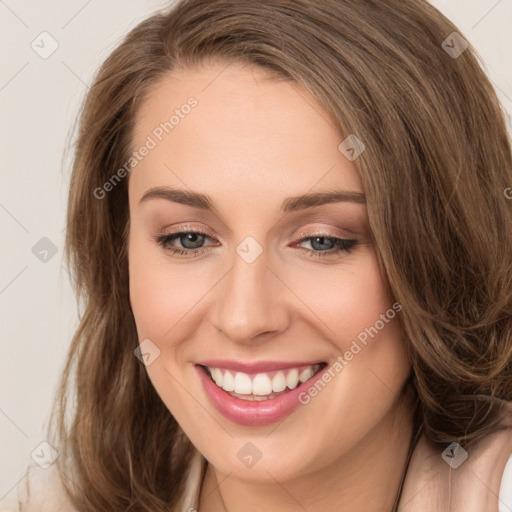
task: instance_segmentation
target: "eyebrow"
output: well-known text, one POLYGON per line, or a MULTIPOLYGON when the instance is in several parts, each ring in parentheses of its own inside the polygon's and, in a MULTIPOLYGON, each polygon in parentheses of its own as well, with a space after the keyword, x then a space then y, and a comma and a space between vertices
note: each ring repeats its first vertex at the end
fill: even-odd
MULTIPOLYGON (((365 194, 358 192, 337 190, 337 191, 322 192, 305 194, 286 198, 281 205, 281 211, 287 213, 332 203, 337 202, 350 202, 360 204, 366 204, 365 194)), ((167 187, 154 187, 145 192, 139 202, 139 204, 154 198, 159 198, 200 209, 217 212, 214 202, 210 196, 200 193, 187 190, 167 187)))

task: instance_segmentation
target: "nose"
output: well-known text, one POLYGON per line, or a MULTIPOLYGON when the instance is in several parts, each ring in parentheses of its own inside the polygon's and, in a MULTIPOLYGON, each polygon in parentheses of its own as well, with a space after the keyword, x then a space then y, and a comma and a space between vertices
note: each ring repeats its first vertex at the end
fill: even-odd
POLYGON ((291 313, 286 299, 290 295, 285 285, 267 265, 265 253, 251 263, 247 262, 237 254, 235 254, 232 268, 225 277, 218 289, 215 303, 214 326, 232 341, 241 344, 253 344, 258 340, 267 340, 286 330, 289 324, 291 313))

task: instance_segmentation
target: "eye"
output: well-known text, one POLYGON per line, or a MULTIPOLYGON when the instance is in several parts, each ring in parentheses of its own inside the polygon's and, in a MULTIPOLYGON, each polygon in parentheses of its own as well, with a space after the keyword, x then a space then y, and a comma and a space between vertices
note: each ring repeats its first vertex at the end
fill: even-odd
MULTIPOLYGON (((189 257, 205 252, 207 247, 203 243, 208 239, 213 239, 207 233, 197 230, 190 230, 158 235, 156 238, 156 243, 172 254, 189 257), (179 242, 181 246, 175 246, 176 242, 179 242)), ((309 249, 303 247, 300 249, 312 257, 331 257, 343 254, 349 254, 359 241, 352 239, 347 239, 319 234, 314 236, 304 237, 293 245, 298 246, 307 242, 313 247, 309 249)))
POLYGON ((324 235, 314 235, 316 236, 304 237, 296 244, 299 245, 302 243, 307 242, 311 245, 312 249, 301 248, 310 255, 314 257, 330 257, 345 253, 350 253, 355 246, 357 245, 358 241, 354 239, 347 239, 324 235))
POLYGON ((165 235, 159 235, 156 239, 157 243, 165 249, 173 254, 185 255, 189 255, 193 256, 206 250, 202 245, 207 238, 212 238, 207 234, 201 231, 190 231, 181 231, 165 235), (182 247, 177 247, 172 243, 176 240, 178 240, 182 247))

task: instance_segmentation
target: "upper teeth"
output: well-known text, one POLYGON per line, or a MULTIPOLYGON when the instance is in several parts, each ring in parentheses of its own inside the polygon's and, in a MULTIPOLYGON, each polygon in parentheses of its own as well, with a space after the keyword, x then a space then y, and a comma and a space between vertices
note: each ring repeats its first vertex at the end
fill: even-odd
POLYGON ((287 387, 291 390, 312 377, 320 368, 320 364, 305 367, 282 370, 275 372, 271 372, 273 376, 266 373, 250 374, 239 372, 233 372, 218 368, 206 367, 217 385, 226 391, 250 395, 250 394, 262 396, 271 394, 273 392, 279 392, 284 391, 287 387))

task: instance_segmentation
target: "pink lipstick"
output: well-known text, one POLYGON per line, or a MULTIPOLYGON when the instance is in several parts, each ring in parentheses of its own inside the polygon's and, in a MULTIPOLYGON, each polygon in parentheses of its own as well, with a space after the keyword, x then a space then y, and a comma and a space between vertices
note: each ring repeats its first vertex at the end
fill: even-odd
POLYGON ((203 361, 195 365, 207 396, 218 412, 231 421, 241 425, 252 426, 259 426, 271 424, 282 420, 294 411, 301 403, 298 398, 303 391, 313 385, 327 367, 327 363, 321 361, 303 362, 284 362, 268 361, 249 363, 216 359, 203 361))

